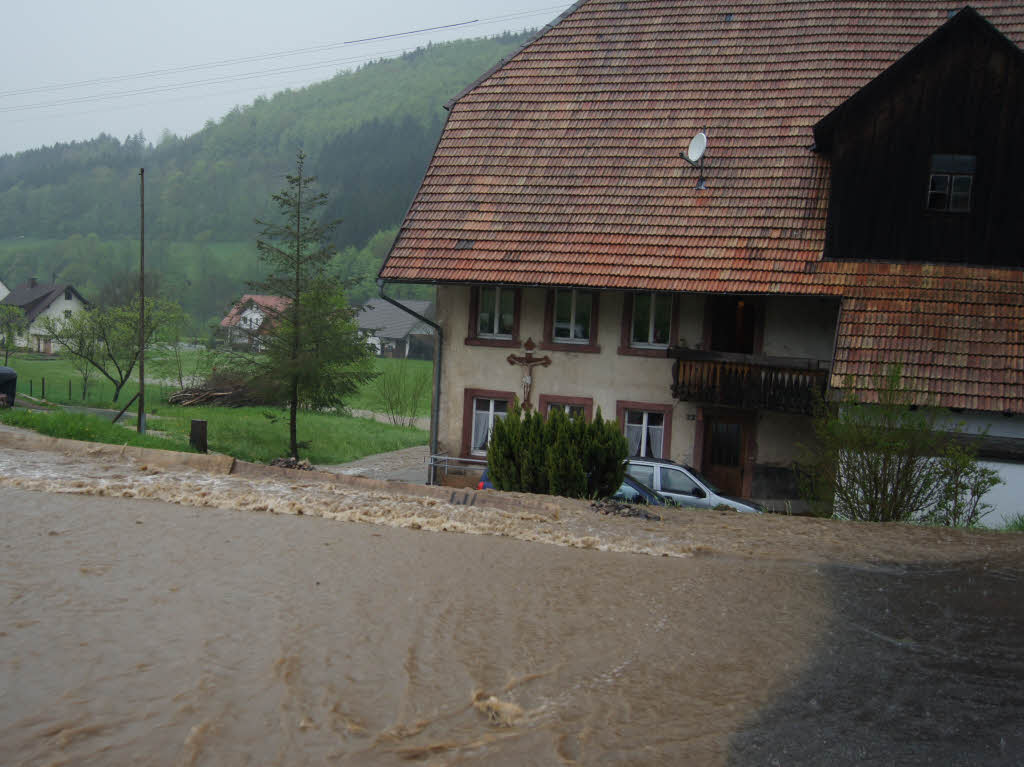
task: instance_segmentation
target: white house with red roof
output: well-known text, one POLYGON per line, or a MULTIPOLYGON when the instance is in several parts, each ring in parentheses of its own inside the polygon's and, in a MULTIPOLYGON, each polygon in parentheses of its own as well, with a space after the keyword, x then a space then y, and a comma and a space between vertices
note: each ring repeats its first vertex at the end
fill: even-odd
POLYGON ((1024 217, 1019 215, 1024 114, 1024 4, 981 0, 967 8, 936 0, 875 2, 746 0, 725 4, 679 0, 581 0, 447 105, 449 115, 435 154, 380 274, 382 281, 437 285, 437 320, 442 329, 440 387, 432 437, 434 452, 460 457, 485 457, 489 426, 516 398, 543 411, 556 407, 618 419, 634 453, 693 465, 731 493, 779 503, 796 495, 794 467, 802 444, 813 444, 810 410, 814 395, 871 397, 874 382, 895 362, 914 396, 988 432, 981 449, 1010 482, 1000 506, 1019 512, 1024 460, 1024 217), (696 167, 682 155, 700 132, 708 144, 696 167))
POLYGON ((244 294, 239 301, 235 303, 229 313, 220 321, 220 327, 224 330, 228 342, 233 345, 243 345, 258 351, 261 347, 260 337, 265 334, 270 325, 290 304, 290 299, 277 296, 253 294, 244 294))

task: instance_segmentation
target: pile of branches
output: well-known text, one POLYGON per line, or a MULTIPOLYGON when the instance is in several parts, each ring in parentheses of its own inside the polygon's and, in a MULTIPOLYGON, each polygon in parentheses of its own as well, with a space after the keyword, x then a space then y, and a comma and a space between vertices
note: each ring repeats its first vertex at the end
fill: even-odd
POLYGON ((661 521, 662 517, 656 513, 647 511, 641 507, 629 504, 619 502, 612 498, 601 499, 591 503, 591 508, 596 511, 603 514, 631 518, 638 518, 650 521, 661 521))
POLYGON ((273 459, 270 463, 271 466, 300 470, 312 471, 314 468, 311 464, 308 459, 298 459, 291 457, 273 459))
POLYGON ((204 383, 194 387, 182 389, 168 396, 167 400, 169 404, 184 406, 210 405, 231 407, 260 406, 272 404, 263 393, 257 391, 245 381, 239 377, 227 374, 214 372, 204 383))

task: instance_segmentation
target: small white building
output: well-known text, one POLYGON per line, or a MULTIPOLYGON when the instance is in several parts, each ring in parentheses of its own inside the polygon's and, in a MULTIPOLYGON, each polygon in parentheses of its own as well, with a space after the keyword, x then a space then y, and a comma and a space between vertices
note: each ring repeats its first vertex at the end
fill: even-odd
POLYGON ((42 284, 36 278, 32 278, 8 292, 0 283, 0 295, 7 291, 0 300, 0 304, 17 306, 23 310, 29 323, 28 333, 19 339, 19 344, 38 352, 53 353, 54 349, 51 339, 42 326, 42 320, 47 317, 66 318, 86 308, 90 304, 71 284, 42 284))
POLYGON ((10 293, 10 290, 6 287, 2 281, 0 281, 0 301, 1 303, 5 297, 10 293))

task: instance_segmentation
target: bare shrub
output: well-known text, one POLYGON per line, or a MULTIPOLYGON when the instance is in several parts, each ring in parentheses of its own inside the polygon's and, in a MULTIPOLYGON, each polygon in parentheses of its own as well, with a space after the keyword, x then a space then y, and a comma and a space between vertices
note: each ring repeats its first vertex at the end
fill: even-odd
POLYGON ((431 371, 420 365, 412 364, 406 359, 401 359, 397 363, 387 367, 374 382, 375 392, 382 407, 390 422, 395 425, 406 426, 413 426, 418 415, 429 400, 432 386, 431 371))

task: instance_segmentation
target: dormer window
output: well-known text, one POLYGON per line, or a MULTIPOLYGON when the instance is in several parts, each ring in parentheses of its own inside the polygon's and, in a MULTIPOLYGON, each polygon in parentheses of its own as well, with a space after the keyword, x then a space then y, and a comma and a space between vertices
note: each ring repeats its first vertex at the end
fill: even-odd
POLYGON ((961 213, 969 212, 971 208, 971 199, 973 180, 976 169, 976 155, 934 154, 931 158, 931 168, 926 205, 928 210, 961 213))

